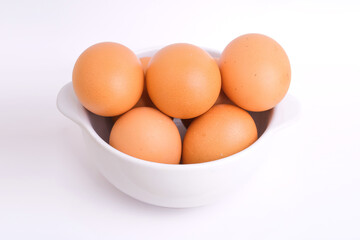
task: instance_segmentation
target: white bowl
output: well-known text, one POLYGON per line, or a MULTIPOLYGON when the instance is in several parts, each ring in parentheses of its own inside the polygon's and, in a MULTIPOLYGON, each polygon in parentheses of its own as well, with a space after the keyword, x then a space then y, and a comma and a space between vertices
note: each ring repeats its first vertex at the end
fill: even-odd
MULTIPOLYGON (((273 109, 264 113, 252 113, 257 124, 260 138, 247 149, 228 157, 210 162, 195 164, 174 165, 157 163, 141 160, 116 150, 107 143, 112 124, 110 119, 95 115, 86 110, 79 102, 73 90, 71 82, 64 86, 58 94, 57 105, 61 113, 76 123, 82 128, 89 158, 92 158, 102 175, 111 183, 123 192, 134 198, 147 203, 163 207, 184 208, 204 205, 214 201, 225 194, 247 182, 265 158, 263 149, 265 145, 271 141, 271 134, 297 118, 300 108, 295 98, 289 94, 273 109)), ((138 57, 152 56, 158 48, 142 51, 137 54, 138 57)), ((214 57, 219 57, 220 53, 214 50, 203 48, 214 57)), ((183 136, 185 129, 177 119, 175 121, 183 136)))

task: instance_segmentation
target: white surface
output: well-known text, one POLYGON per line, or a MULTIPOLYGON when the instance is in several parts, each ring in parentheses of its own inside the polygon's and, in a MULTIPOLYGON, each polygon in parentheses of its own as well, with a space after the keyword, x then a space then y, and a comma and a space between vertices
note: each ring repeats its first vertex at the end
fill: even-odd
POLYGON ((0 239, 236 239, 360 239, 360 149, 359 144, 360 124, 359 91, 360 69, 360 37, 359 33, 360 5, 357 1, 304 1, 296 3, 288 1, 260 1, 256 3, 233 1, 183 1, 175 2, 155 1, 151 2, 109 1, 102 3, 83 1, 0 1, 0 82, 0 239), (303 115, 298 123, 276 134, 269 146, 268 160, 245 189, 218 203, 201 208, 178 210, 155 207, 141 203, 121 193, 109 184, 86 159, 85 147, 82 142, 81 130, 58 112, 55 106, 56 95, 60 88, 71 79, 72 67, 78 55, 91 44, 104 40, 119 41, 134 50, 174 42, 186 42, 221 49, 236 36, 249 32, 260 32, 273 37, 286 49, 292 64, 292 82, 289 92, 302 101, 303 115))

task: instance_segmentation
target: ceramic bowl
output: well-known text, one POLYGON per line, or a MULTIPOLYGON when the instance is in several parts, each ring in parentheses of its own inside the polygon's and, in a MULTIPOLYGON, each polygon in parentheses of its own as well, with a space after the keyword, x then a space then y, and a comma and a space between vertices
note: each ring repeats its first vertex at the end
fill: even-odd
MULTIPOLYGON (((210 162, 195 164, 174 165, 150 162, 130 156, 115 149, 108 144, 109 135, 113 123, 110 118, 101 117, 91 113, 82 106, 75 95, 71 82, 64 86, 58 94, 57 105, 60 112, 80 126, 82 130, 89 158, 93 161, 102 175, 112 184, 121 191, 136 199, 154 205, 175 208, 183 208, 201 206, 215 201, 223 196, 247 183, 266 157, 264 150, 267 144, 271 144, 271 135, 295 120, 299 114, 299 104, 295 97, 288 94, 274 109, 261 113, 251 113, 257 125, 259 138, 256 142, 246 149, 240 152, 225 158, 210 162)), ((152 56, 159 48, 137 52, 138 57, 152 56)), ((185 129, 180 120, 174 119, 183 137, 185 129)), ((220 57, 219 51, 203 48, 214 57, 220 57)))

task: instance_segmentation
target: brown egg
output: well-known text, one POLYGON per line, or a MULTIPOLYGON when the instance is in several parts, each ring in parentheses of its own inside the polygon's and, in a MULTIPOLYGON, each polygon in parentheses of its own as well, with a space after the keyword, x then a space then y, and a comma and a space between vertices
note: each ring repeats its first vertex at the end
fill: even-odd
POLYGON ((146 107, 138 107, 140 108, 135 108, 122 115, 116 122, 112 128, 109 141, 110 145, 122 152, 137 158, 154 162, 172 164, 177 164, 180 162, 181 154, 181 138, 178 130, 174 122, 167 116, 154 108, 146 107))
MULTIPOLYGON (((154 105, 149 97, 146 86, 146 84, 144 84, 144 86, 142 94, 140 98, 133 108, 140 107, 154 107, 155 109, 155 105, 154 105)), ((144 73, 145 74, 146 74, 146 70, 151 57, 142 57, 144 58, 140 58, 140 62, 141 62, 144 73)), ((117 122, 115 121, 121 116, 120 115, 112 117, 113 122, 117 122)))
POLYGON ((147 70, 146 79, 146 83, 149 95, 152 101, 159 110, 172 117, 186 119, 198 116, 209 110, 216 100, 219 94, 221 86, 221 78, 219 69, 215 60, 206 52, 200 48, 190 44, 180 43, 167 46, 157 52, 151 59, 147 70))
POLYGON ((96 44, 88 48, 80 55, 75 64, 73 71, 73 84, 74 90, 79 100, 84 107, 95 114, 103 116, 113 116, 121 114, 127 111, 133 107, 139 99, 143 90, 144 82, 144 74, 139 60, 135 54, 128 48, 120 44, 108 42, 96 44))
POLYGON ((213 107, 207 112, 193 121, 186 132, 183 143, 182 162, 186 164, 193 163, 201 163, 215 160, 229 156, 241 151, 251 145, 257 138, 257 130, 254 122, 248 112, 234 105, 220 104, 213 107))
POLYGON ((264 111, 272 108, 282 100, 289 88, 291 76, 290 62, 283 48, 274 40, 266 36, 259 34, 246 34, 235 39, 227 45, 220 58, 220 67, 222 78, 222 87, 227 96, 235 103, 242 108, 251 111, 264 111))

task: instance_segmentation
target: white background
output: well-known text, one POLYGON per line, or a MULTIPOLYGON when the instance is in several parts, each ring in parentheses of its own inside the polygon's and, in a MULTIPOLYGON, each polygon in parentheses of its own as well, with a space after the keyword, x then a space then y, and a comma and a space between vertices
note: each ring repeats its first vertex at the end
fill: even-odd
POLYGON ((277 239, 360 239, 360 96, 360 3, 356 1, 249 1, 105 1, 1 1, 0 6, 0 239, 277 239), (71 80, 72 67, 80 53, 89 46, 100 41, 116 41, 134 50, 176 42, 185 42, 221 50, 235 37, 250 32, 263 33, 277 40, 288 53, 292 66, 292 81, 289 92, 300 101, 302 108, 301 118, 297 122, 274 135, 269 145, 268 159, 247 186, 215 204, 193 209, 169 209, 151 206, 137 201, 120 192, 107 182, 87 159, 80 128, 57 112, 55 102, 57 93, 63 85, 71 80))

